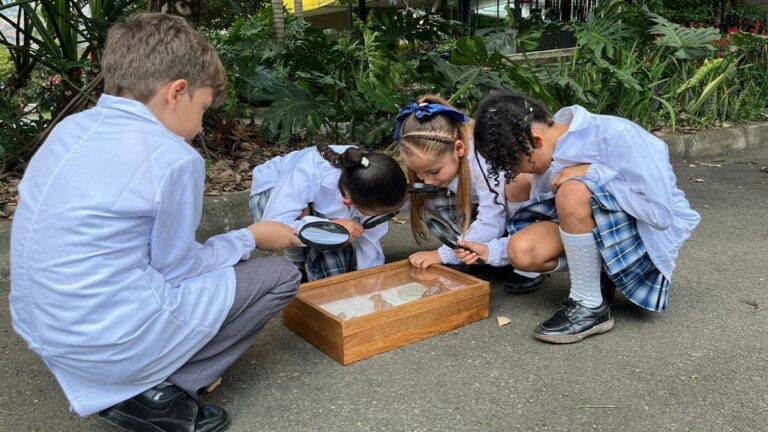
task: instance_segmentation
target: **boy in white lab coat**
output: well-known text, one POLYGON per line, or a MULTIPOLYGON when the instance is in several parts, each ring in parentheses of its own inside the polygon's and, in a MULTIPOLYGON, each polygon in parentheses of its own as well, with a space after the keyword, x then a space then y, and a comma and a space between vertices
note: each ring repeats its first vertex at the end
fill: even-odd
POLYGON ((265 222, 212 237, 204 245, 195 242, 195 230, 200 222, 206 162, 188 143, 201 131, 202 112, 223 98, 226 86, 226 73, 213 48, 182 19, 164 14, 144 14, 110 29, 102 63, 105 91, 94 108, 71 116, 58 125, 29 164, 20 188, 20 202, 12 228, 11 309, 14 327, 56 376, 74 411, 83 416, 98 412, 108 422, 133 431, 218 431, 226 429, 229 417, 222 408, 197 402, 198 391, 211 385, 250 345, 258 331, 295 296, 301 274, 281 256, 247 260, 254 248, 276 250, 300 244, 291 227, 275 222, 265 222))

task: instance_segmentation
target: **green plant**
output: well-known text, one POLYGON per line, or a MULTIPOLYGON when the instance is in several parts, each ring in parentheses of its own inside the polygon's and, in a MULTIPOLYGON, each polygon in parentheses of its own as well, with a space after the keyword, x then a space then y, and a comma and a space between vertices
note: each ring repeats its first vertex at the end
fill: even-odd
POLYGON ((5 49, 0 49, 0 83, 7 81, 13 73, 15 69, 10 53, 5 49))
MULTIPOLYGON (((45 131, 59 119, 94 102, 99 88, 98 61, 109 24, 131 12, 135 0, 18 0, 0 4, 0 21, 12 30, 13 36, 0 32, 0 46, 10 54, 14 70, 4 83, 3 89, 4 97, 12 104, 15 97, 29 86, 34 88, 26 95, 38 93, 37 89, 46 86, 47 94, 32 100, 33 110, 38 112, 36 121, 45 126, 45 131), (49 119, 39 114, 52 103, 55 118, 49 119), (36 81, 36 76, 44 78, 36 81)), ((3 153, 3 166, 6 170, 14 168, 32 155, 45 136, 44 131, 35 139, 26 141, 17 151, 3 153)), ((25 108, 26 116, 31 113, 25 108)))

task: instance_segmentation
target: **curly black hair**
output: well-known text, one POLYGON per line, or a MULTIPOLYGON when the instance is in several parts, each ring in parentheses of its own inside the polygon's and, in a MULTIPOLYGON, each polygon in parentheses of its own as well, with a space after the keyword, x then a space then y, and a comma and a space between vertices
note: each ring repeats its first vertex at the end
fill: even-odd
POLYGON ((503 172, 506 181, 511 181, 516 175, 516 168, 522 161, 521 157, 532 155, 534 138, 531 132, 531 126, 533 122, 542 123, 550 126, 554 124, 551 116, 546 108, 542 104, 524 96, 505 91, 499 91, 491 94, 483 99, 478 106, 475 116, 474 142, 476 151, 486 159, 489 169, 489 176, 498 182, 499 175, 503 172))

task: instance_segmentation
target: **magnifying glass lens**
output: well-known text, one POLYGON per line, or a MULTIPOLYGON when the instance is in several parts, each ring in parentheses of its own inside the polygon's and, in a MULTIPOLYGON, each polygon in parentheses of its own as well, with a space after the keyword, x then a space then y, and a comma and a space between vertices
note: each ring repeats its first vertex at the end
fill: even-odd
MULTIPOLYGON (((443 221, 435 218, 429 218, 426 223, 429 230, 438 240, 446 246, 452 249, 457 249, 461 247, 458 243, 458 234, 450 225, 443 221)), ((478 259, 477 264, 482 265, 486 263, 482 259, 478 259)), ((465 247, 462 247, 472 253, 473 251, 465 247)))
POLYGON ((307 246, 322 250, 331 250, 343 247, 350 241, 350 235, 346 228, 338 224, 324 221, 318 221, 306 224, 299 232, 299 236, 303 243, 307 246))
POLYGON ((458 240, 458 236, 452 228, 446 222, 433 218, 429 218, 426 223, 429 230, 439 241, 452 249, 457 249, 459 246, 457 242, 458 240))

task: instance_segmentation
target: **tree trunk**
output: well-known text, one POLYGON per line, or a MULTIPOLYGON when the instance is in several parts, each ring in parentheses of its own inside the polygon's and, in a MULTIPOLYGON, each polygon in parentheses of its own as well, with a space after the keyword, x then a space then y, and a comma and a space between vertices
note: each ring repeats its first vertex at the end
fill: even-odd
POLYGON ((153 12, 160 12, 167 13, 183 17, 194 27, 198 24, 201 16, 203 0, 148 0, 148 11, 153 12))
POLYGON ((284 9, 282 0, 271 0, 272 7, 273 11, 273 24, 275 36, 276 44, 279 49, 283 49, 285 44, 284 40, 285 34, 284 13, 284 9))
POLYGON ((303 0, 294 0, 294 14, 298 17, 302 17, 302 19, 304 15, 303 6, 303 0))

